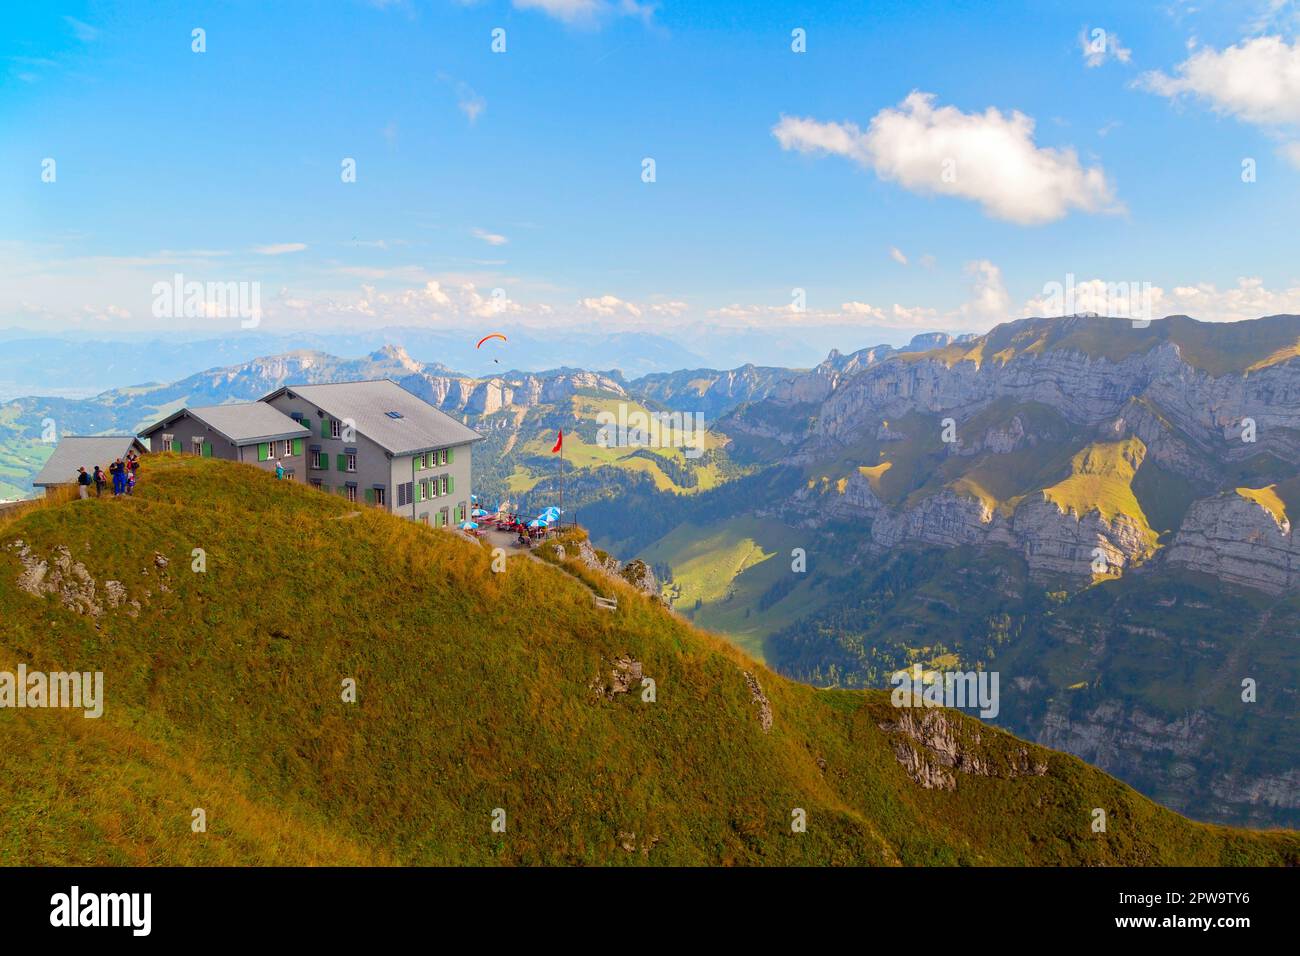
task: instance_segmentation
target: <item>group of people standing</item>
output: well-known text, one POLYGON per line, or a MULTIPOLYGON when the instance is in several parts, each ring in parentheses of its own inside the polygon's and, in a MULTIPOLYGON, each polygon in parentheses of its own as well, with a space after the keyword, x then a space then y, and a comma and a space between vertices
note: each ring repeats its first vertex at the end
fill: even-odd
POLYGON ((139 456, 134 452, 130 452, 125 459, 119 457, 111 464, 106 472, 98 465, 94 466, 93 473, 88 473, 84 466, 79 467, 77 479, 79 498, 88 498, 90 487, 93 485, 97 497, 101 496, 105 488, 111 483, 113 496, 131 495, 136 484, 140 463, 139 456))

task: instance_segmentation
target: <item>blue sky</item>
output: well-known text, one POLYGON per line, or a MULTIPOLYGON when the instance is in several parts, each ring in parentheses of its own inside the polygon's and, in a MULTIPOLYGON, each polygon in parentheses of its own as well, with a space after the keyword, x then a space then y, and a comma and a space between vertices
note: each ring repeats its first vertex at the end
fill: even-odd
POLYGON ((976 330, 1038 310, 1046 282, 1145 282, 1158 290, 1156 311, 1225 320, 1300 309, 1300 145, 1300 48, 1294 2, 1113 3, 633 3, 628 0, 436 0, 426 3, 150 4, 43 4, 4 11, 0 46, 0 325, 48 329, 239 328, 232 317, 155 317, 154 284, 181 272, 186 280, 260 283, 263 330, 366 325, 628 327, 692 334, 712 328, 844 327, 846 349, 927 329, 976 330), (343 159, 356 159, 356 183, 341 182, 343 159), (206 30, 206 53, 191 51, 193 28, 206 30), (492 52, 492 29, 505 29, 506 53, 492 52), (806 31, 806 53, 791 51, 793 29, 806 31), (642 159, 655 160, 655 182, 642 181, 642 159), (952 153, 954 181, 944 183, 939 166, 952 153), (43 160, 54 159, 54 182, 42 182, 43 160), (1243 160, 1254 160, 1254 182, 1243 182, 1243 160))

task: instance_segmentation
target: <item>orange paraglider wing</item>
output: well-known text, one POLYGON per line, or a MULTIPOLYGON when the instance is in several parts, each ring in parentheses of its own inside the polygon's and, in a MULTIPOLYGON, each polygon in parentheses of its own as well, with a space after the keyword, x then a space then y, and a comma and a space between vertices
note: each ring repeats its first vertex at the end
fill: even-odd
POLYGON ((492 333, 481 338, 476 345, 476 349, 481 347, 483 343, 493 338, 499 338, 503 341, 508 341, 505 335, 500 333, 492 333))

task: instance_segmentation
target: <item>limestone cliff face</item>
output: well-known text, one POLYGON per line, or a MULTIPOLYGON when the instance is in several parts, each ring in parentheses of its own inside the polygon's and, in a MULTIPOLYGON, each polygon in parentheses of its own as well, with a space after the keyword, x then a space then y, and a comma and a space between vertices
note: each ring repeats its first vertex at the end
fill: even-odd
POLYGON ((1176 344, 1166 342, 1116 362, 1067 349, 1018 356, 1005 364, 987 357, 948 364, 938 356, 878 363, 849 378, 826 399, 818 413, 818 432, 823 443, 849 442, 867 425, 874 428, 881 418, 898 417, 909 411, 952 414, 959 423, 998 398, 1041 403, 1059 411, 1071 422, 1095 427, 1124 416, 1132 400, 1143 399, 1158 408, 1168 423, 1164 430, 1177 429, 1217 456, 1238 460, 1269 450, 1288 460, 1300 460, 1294 431, 1300 423, 1300 362, 1283 362, 1246 374, 1228 374, 1216 378, 1184 361, 1176 344), (1242 420, 1249 418, 1255 423, 1255 442, 1242 441, 1242 420))
POLYGON ((1034 446, 1037 442, 1037 436, 1027 431, 1021 417, 1016 414, 1004 428, 989 427, 983 433, 949 446, 949 453, 958 456, 974 456, 987 451, 996 454, 1007 454, 1027 446, 1034 446))
MULTIPOLYGON (((994 350, 992 334, 980 347, 953 345, 919 355, 902 354, 835 356, 792 385, 804 398, 825 391, 802 433, 793 418, 771 427, 772 435, 791 447, 786 463, 803 465, 836 460, 859 443, 904 440, 898 421, 919 414, 933 422, 952 417, 958 438, 944 449, 954 460, 1021 452, 1060 438, 1037 418, 1014 413, 991 424, 972 424, 986 409, 1043 406, 1059 414, 1070 430, 1094 433, 1101 442, 1140 438, 1150 462, 1184 482, 1197 497, 1159 559, 1275 593, 1300 588, 1300 554, 1290 530, 1259 505, 1233 494, 1211 494, 1248 460, 1265 462, 1269 484, 1300 472, 1300 360, 1286 359, 1215 374, 1185 358, 1177 343, 1157 338, 1112 360, 1071 346, 994 350)), ((1022 551, 1034 571, 1087 575, 1102 556, 1111 574, 1151 559, 1155 550, 1140 514, 1064 513, 1037 491, 1000 510, 954 485, 909 496, 902 506, 884 507, 866 479, 854 474, 830 489, 812 489, 791 507, 809 524, 839 517, 870 517, 873 541, 882 548, 909 541, 940 545, 1001 544, 1022 551)), ((1086 316, 1057 320, 1051 332, 1065 337, 1097 332, 1086 316)))
POLYGON ((1224 730, 1222 718, 1203 708, 1165 716, 1132 702, 1109 700, 1074 715, 1063 701, 1055 701, 1034 731, 1034 740, 1045 746, 1070 752, 1134 784, 1176 810, 1195 813, 1202 818, 1217 818, 1255 826, 1277 825, 1278 819, 1291 819, 1300 807, 1300 771, 1269 769, 1239 765, 1247 755, 1226 755, 1218 751, 1214 742, 1224 730))
POLYGON ((949 547, 965 545, 1001 545, 1023 553, 1031 571, 1084 576, 1094 573, 1094 549, 1100 549, 1111 573, 1147 559, 1151 553, 1151 544, 1139 523, 1125 514, 1108 521, 1095 511, 1082 516, 1063 511, 1040 494, 1021 503, 1009 518, 978 499, 945 489, 899 511, 886 507, 874 493, 867 478, 856 475, 846 481, 842 495, 830 490, 821 496, 825 511, 838 520, 857 517, 871 518, 871 543, 883 549, 910 542, 949 547))
POLYGON ((401 378, 399 384, 445 411, 476 415, 489 415, 508 407, 525 408, 562 401, 585 389, 598 390, 617 397, 627 397, 627 392, 620 383, 605 375, 586 371, 560 372, 544 376, 524 375, 512 382, 501 378, 477 379, 421 371, 401 378))
POLYGON ((1233 492, 1193 503, 1184 519, 1164 560, 1229 581, 1277 594, 1300 588, 1300 551, 1288 520, 1278 518, 1264 507, 1233 492))

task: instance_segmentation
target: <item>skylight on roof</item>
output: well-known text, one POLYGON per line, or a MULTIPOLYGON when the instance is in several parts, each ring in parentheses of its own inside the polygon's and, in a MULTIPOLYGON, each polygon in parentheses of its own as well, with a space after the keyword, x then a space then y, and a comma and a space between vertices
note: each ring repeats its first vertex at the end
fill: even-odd
POLYGON ((404 418, 400 412, 394 411, 385 412, 386 416, 390 418, 395 420, 404 418))

